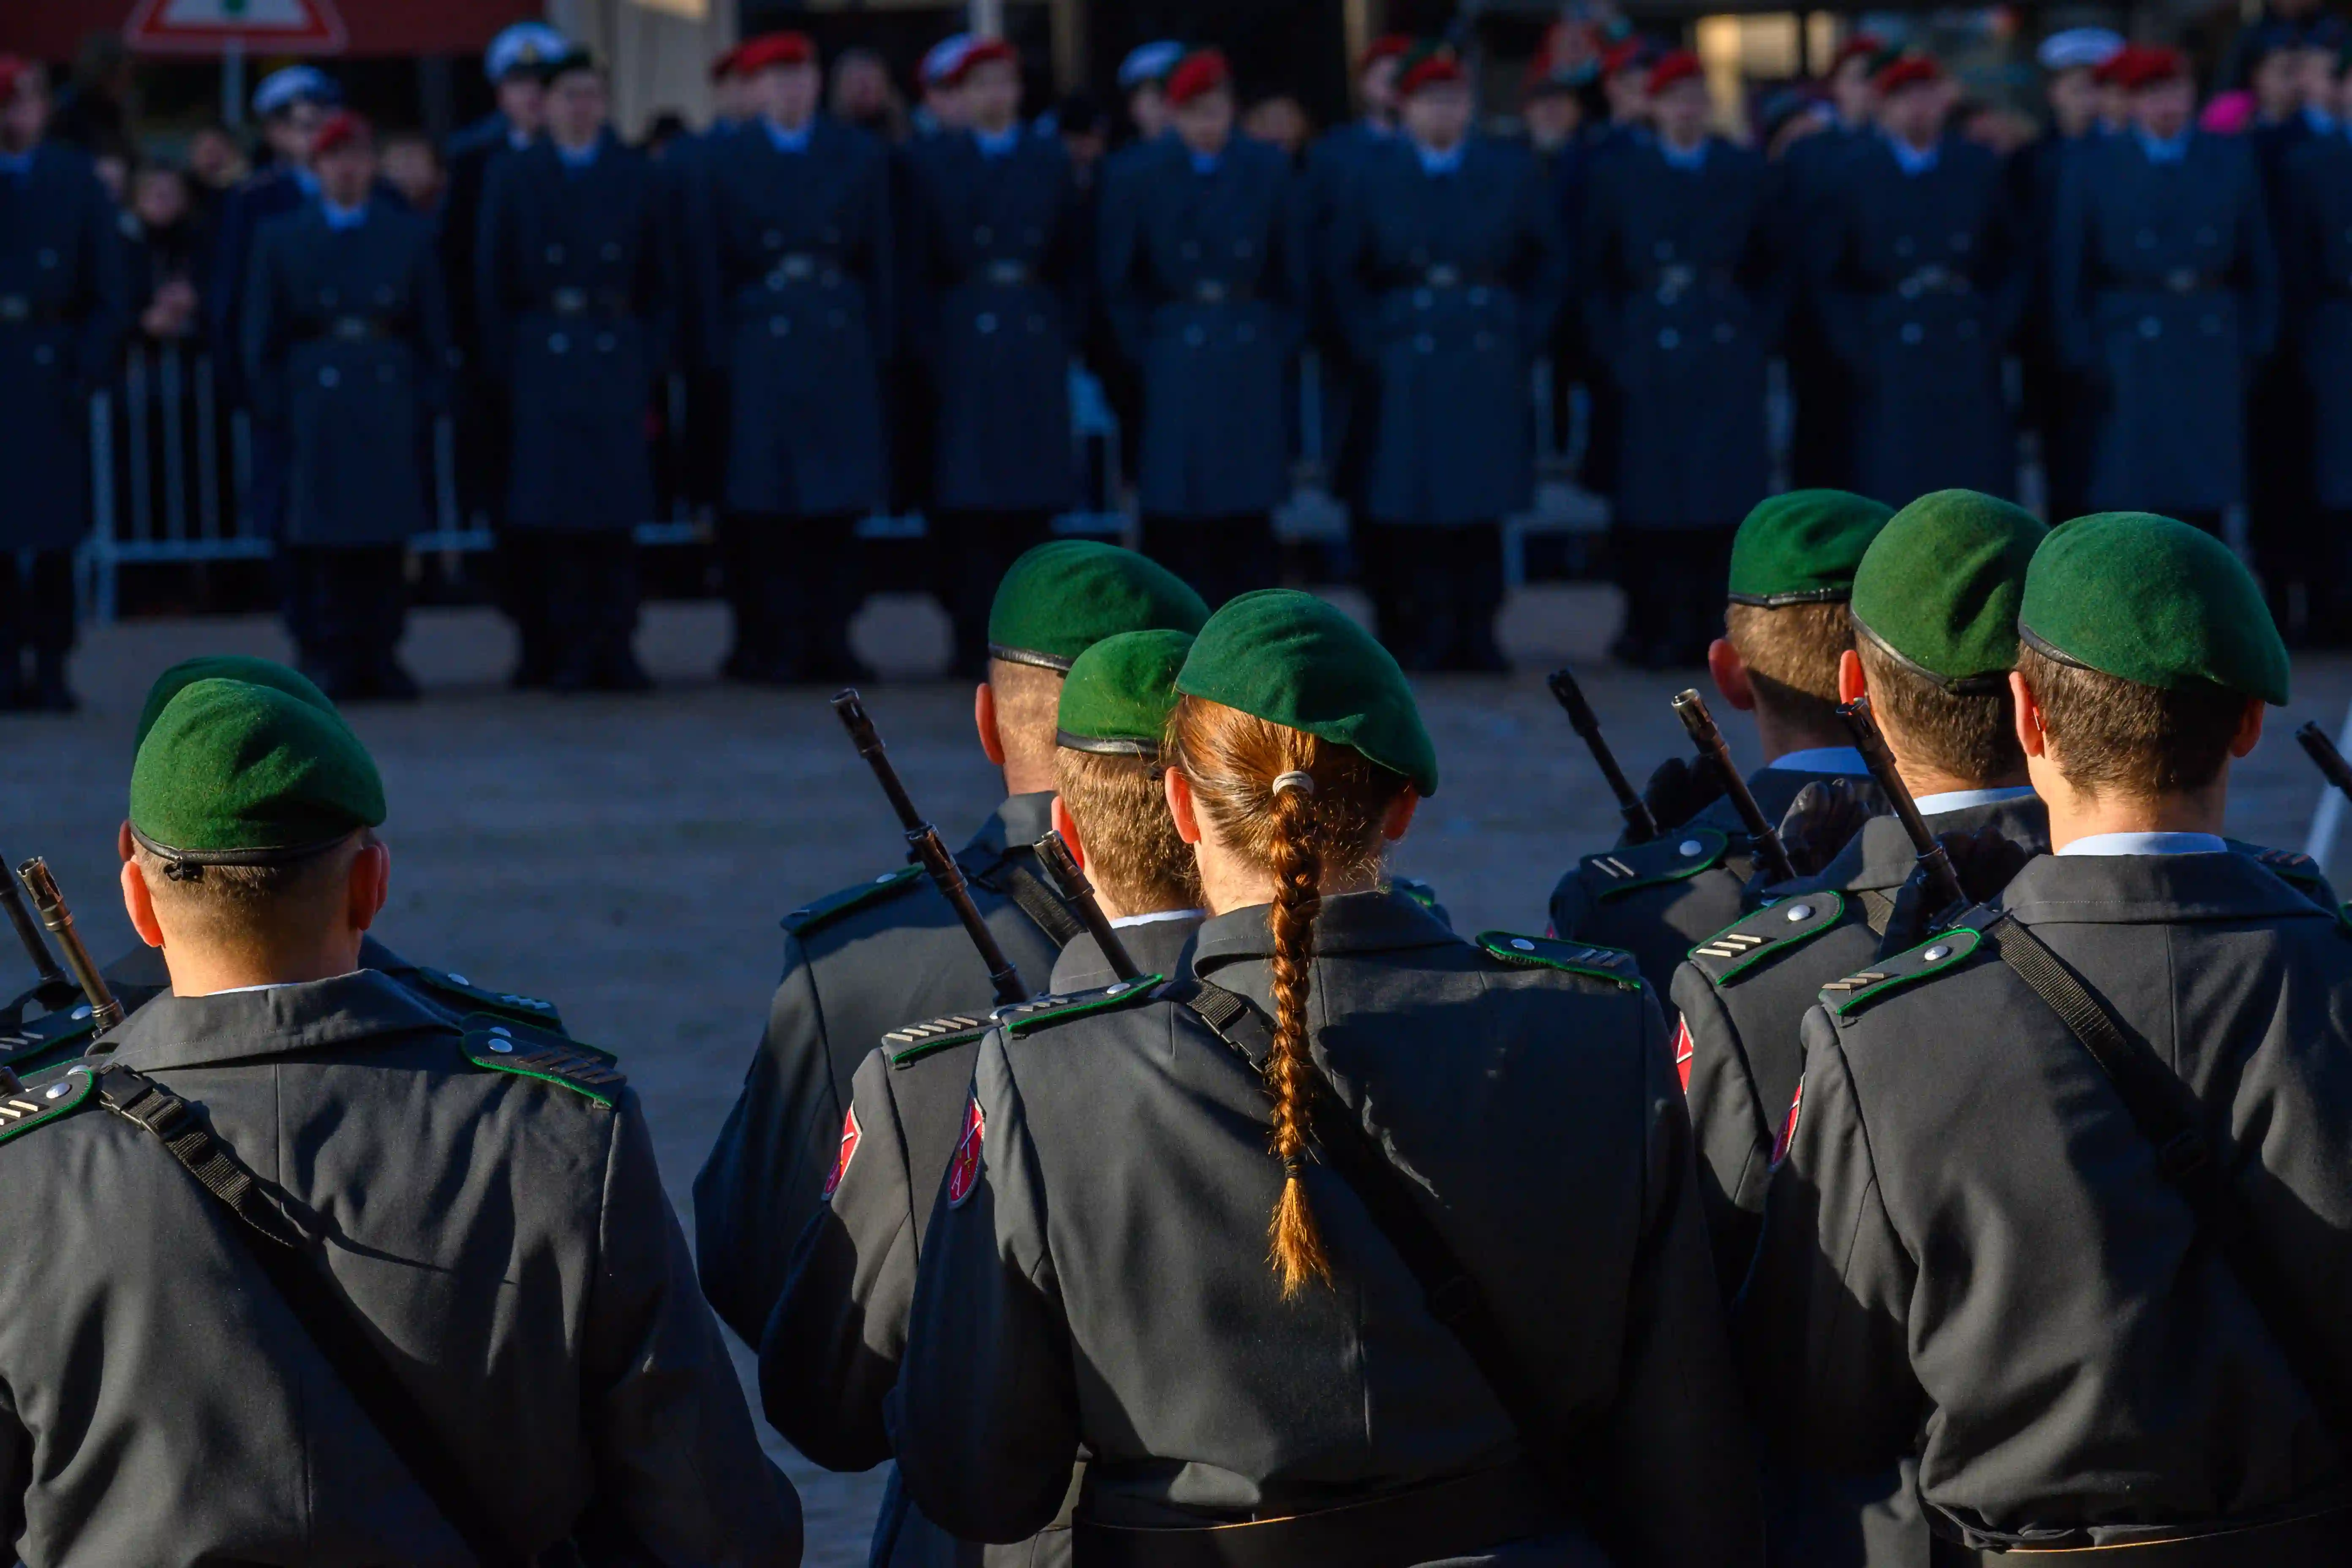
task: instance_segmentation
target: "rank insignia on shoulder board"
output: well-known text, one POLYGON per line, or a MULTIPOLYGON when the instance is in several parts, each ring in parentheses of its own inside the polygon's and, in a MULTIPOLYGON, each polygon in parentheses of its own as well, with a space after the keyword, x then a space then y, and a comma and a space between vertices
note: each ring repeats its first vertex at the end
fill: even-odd
POLYGON ((1597 901, 1606 902, 1643 889, 1688 879, 1720 863, 1729 848, 1729 836, 1715 828, 1686 826, 1667 832, 1656 840, 1588 856, 1580 862, 1580 872, 1597 901))
POLYGON ((478 1068, 533 1079, 566 1088, 610 1110, 625 1080, 613 1055, 562 1036, 550 1033, 490 1014, 476 1014, 463 1021, 462 1052, 478 1068))

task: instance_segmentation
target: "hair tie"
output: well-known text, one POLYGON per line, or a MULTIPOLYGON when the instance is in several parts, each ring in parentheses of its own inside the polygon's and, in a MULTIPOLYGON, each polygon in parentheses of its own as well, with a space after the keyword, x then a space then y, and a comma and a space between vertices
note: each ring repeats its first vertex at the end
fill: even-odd
POLYGON ((1316 782, 1310 774, 1303 771, 1289 771, 1279 774, 1272 781, 1271 793, 1277 795, 1287 789, 1298 789, 1312 796, 1317 791, 1316 782))

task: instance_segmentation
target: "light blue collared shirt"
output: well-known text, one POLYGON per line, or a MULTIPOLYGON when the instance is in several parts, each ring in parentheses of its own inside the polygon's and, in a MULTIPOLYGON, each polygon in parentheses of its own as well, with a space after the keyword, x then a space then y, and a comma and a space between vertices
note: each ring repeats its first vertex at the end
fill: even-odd
POLYGON ((2135 125, 2131 133, 2149 161, 2156 164, 2178 164, 2185 162, 2191 134, 2190 129, 2185 129, 2172 139, 2160 142, 2135 125))
POLYGON ((2055 851, 2056 855, 2104 857, 2179 855, 2230 852, 2226 841, 2219 836, 2197 832, 2116 832, 2083 837, 2055 851))
POLYGON ((2336 118, 2326 110, 2313 105, 2305 105, 2302 111, 2305 121, 2315 134, 2325 135, 2333 133, 2339 126, 2336 118))
POLYGON ((553 144, 560 160, 567 169, 579 170, 593 166, 601 153, 601 141, 594 141, 579 149, 568 148, 560 143, 553 144))
POLYGON ((1191 154, 1192 167, 1196 174, 1203 176, 1211 175, 1216 173, 1221 163, 1223 154, 1194 152, 1191 154))
POLYGON ((1708 143, 1703 140, 1689 151, 1679 151, 1663 137, 1655 143, 1663 158, 1670 167, 1688 172, 1699 172, 1704 169, 1707 156, 1708 143))
POLYGON ((1858 750, 1849 746, 1804 749, 1770 759, 1767 766, 1773 769, 1811 772, 1836 775, 1866 776, 1870 769, 1858 750))
POLYGON ((1192 908, 1156 911, 1114 918, 1108 922, 1116 929, 1120 929, 1187 919, 1205 919, 1207 912, 1204 909, 1192 908))
POLYGON ((320 199, 321 188, 319 177, 310 169, 298 165, 290 168, 290 174, 298 187, 307 198, 320 199))
POLYGON ((1937 793, 1916 797, 1916 804, 1922 816, 1934 816, 2032 796, 2035 793, 2030 785, 1972 789, 1937 793))
POLYGON ((1940 161, 1940 144, 1932 144, 1925 150, 1915 149, 1898 137, 1890 135, 1885 138, 1900 169, 1906 176, 1916 177, 1936 170, 1940 161))
POLYGON ((1424 174, 1433 176, 1451 174, 1461 170, 1467 143, 1466 140, 1456 143, 1452 149, 1441 152, 1418 142, 1414 142, 1414 149, 1424 174))
POLYGON ((1022 134, 1019 125, 1015 124, 998 133, 992 134, 975 130, 972 134, 979 150, 984 158, 993 160, 1010 156, 1018 150, 1022 134))
POLYGON ((341 207, 321 196, 320 209, 330 229, 338 232, 344 232, 359 228, 367 221, 368 208, 365 203, 351 207, 341 207))
POLYGON ((789 130, 777 124, 773 121, 763 119, 761 122, 772 146, 779 152, 793 154, 805 153, 809 149, 813 121, 805 122, 797 130, 789 130))

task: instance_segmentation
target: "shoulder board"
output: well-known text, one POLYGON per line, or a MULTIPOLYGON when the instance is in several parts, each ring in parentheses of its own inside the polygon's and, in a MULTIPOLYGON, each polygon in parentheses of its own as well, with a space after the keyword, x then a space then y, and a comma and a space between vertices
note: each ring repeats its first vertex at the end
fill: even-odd
POLYGON ((554 1033, 489 1014, 476 1014, 462 1020, 462 1049, 467 1060, 479 1068, 540 1079, 565 1087, 609 1109, 625 1080, 613 1055, 554 1033))
POLYGON ((993 1023, 987 1015, 953 1014, 905 1026, 884 1033, 880 1042, 894 1068, 903 1068, 939 1052, 983 1037, 993 1023))
POLYGON ((920 867, 911 865, 831 894, 789 912, 782 919, 782 927, 796 936, 808 934, 852 911, 897 894, 924 875, 920 867))
POLYGON ((1716 828, 1687 826, 1666 832, 1659 839, 1583 858, 1579 870, 1599 901, 1605 902, 1641 889, 1682 880, 1721 863, 1729 847, 1729 836, 1716 828))
POLYGON ((1771 956, 1795 950, 1840 923, 1845 907, 1843 896, 1835 890, 1824 890, 1790 897, 1748 915, 1689 950, 1688 958, 1717 987, 1729 985, 1771 956))
POLYGON ((478 985, 463 974, 418 965, 413 972, 420 984, 436 997, 460 1005, 461 1016, 484 1011, 561 1032, 562 1026, 554 1003, 532 996, 478 985))
POLYGON ((1882 996, 1950 970, 1977 951, 1982 939, 1977 930, 1964 926, 1944 931, 1922 945, 1893 956, 1822 988, 1820 1002, 1835 1018, 1848 1019, 1882 996))
POLYGON ((87 1004, 79 1004, 68 1011, 47 1014, 16 1027, 0 1032, 0 1065, 21 1073, 46 1068, 58 1053, 80 1051, 93 1034, 92 1011, 87 1004))
POLYGON ((78 1063, 55 1079, 42 1084, 24 1086, 0 1096, 0 1143, 78 1110, 90 1100, 97 1075, 88 1068, 78 1063))
POLYGON ((1549 968, 1610 982, 1623 989, 1639 990, 1643 984, 1633 954, 1622 950, 1572 942, 1525 936, 1500 931, 1480 932, 1475 943, 1490 956, 1512 966, 1549 968))
POLYGON ((2272 848, 2259 848, 2252 851, 2252 858, 2280 878, 2305 889, 2326 886, 2326 877, 2316 861, 2307 855, 2289 850, 2272 848))
POLYGON ((1017 1037, 1076 1016, 1127 1008, 1149 998, 1166 977, 1156 973, 1092 990, 1056 995, 1046 995, 997 1010, 993 1018, 1017 1037))

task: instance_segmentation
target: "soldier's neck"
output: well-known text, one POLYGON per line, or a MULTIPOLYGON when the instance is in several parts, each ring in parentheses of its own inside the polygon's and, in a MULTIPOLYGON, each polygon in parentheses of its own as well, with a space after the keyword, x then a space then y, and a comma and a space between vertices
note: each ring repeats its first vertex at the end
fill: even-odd
POLYGON ((2045 756, 2029 760, 2033 786, 2048 808, 2052 848, 2058 851, 2077 839, 2115 833, 2222 833, 2226 805, 2228 771, 2226 763, 2213 783, 2201 790, 2137 798, 2115 791, 2091 795, 2070 785, 2045 756))
POLYGON ((1841 727, 1822 724, 1776 713, 1760 702, 1752 711, 1765 763, 1800 751, 1852 746, 1852 738, 1841 727))
POLYGON ((362 932, 335 930, 296 942, 265 944, 247 949, 171 942, 168 931, 162 950, 175 996, 188 997, 264 985, 307 983, 349 973, 358 969, 362 932))

